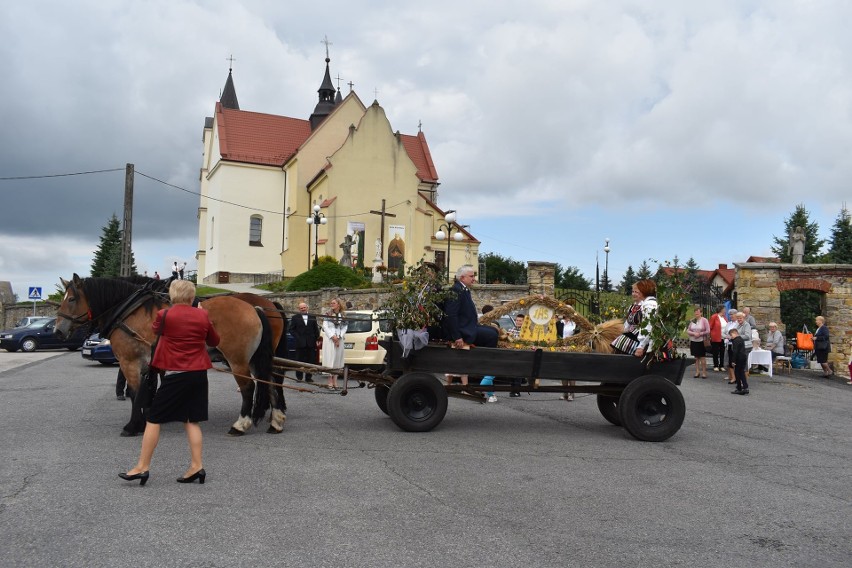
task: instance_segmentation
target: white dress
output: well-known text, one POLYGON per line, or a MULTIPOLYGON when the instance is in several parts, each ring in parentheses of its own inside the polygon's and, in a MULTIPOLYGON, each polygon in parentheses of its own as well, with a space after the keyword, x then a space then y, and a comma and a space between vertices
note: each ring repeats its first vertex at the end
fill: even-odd
POLYGON ((345 349, 344 340, 348 325, 345 318, 330 316, 328 315, 323 318, 322 329, 324 334, 321 355, 321 359, 323 367, 339 368, 343 368, 345 349), (340 340, 337 347, 332 340, 333 336, 338 336, 340 340))

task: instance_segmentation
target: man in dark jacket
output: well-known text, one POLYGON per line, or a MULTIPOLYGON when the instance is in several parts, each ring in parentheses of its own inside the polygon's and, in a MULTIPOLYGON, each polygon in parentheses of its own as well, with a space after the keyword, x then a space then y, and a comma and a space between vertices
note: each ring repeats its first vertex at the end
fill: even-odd
MULTIPOLYGON (((317 341, 319 337, 319 328, 317 322, 316 317, 308 314, 308 305, 304 302, 300 302, 298 307, 299 313, 294 315, 291 319, 289 329, 295 340, 296 360, 307 363, 317 364, 317 341)), ((305 382, 313 382, 311 373, 304 373, 304 377, 305 382)), ((302 371, 296 371, 297 380, 301 381, 303 377, 302 371)))
POLYGON ((747 381, 746 372, 748 364, 748 356, 743 338, 739 336, 739 332, 735 327, 729 331, 731 346, 731 360, 734 366, 734 371, 736 383, 736 390, 732 391, 732 394, 749 395, 749 389, 747 381))
POLYGON ((453 342, 455 347, 460 348, 471 344, 481 347, 497 347, 498 334, 497 330, 489 326, 479 325, 477 311, 472 299, 469 287, 475 280, 475 271, 471 265, 464 265, 458 269, 455 282, 451 289, 453 293, 451 297, 446 300, 444 308, 445 315, 442 321, 445 339, 453 342))

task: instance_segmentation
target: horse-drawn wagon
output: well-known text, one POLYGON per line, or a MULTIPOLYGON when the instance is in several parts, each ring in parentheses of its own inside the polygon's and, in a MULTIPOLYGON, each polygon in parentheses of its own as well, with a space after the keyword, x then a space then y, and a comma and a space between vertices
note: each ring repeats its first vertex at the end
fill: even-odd
POLYGON ((444 385, 437 375, 446 374, 528 378, 519 390, 531 393, 587 393, 596 395, 598 408, 605 419, 615 425, 622 426, 635 438, 645 441, 664 441, 676 433, 682 425, 685 415, 685 403, 679 388, 688 360, 683 358, 654 362, 649 368, 646 362, 636 357, 612 354, 556 351, 537 349, 520 350, 492 348, 454 349, 438 344, 430 344, 403 357, 403 348, 397 340, 381 342, 387 353, 385 373, 367 379, 374 384, 376 403, 402 430, 424 432, 435 428, 445 417, 449 396, 483 402, 484 391, 506 391, 519 388, 510 386, 444 385), (538 380, 561 380, 563 384, 542 384, 538 380), (576 381, 575 385, 564 384, 567 380, 576 381))

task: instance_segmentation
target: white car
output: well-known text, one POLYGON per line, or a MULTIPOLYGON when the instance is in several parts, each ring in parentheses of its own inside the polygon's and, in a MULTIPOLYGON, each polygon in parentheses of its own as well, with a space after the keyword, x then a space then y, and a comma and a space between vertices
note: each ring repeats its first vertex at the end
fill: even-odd
POLYGON ((372 368, 377 369, 383 367, 386 350, 378 344, 379 340, 391 337, 390 321, 382 319, 382 313, 365 310, 346 311, 347 323, 347 330, 344 340, 345 353, 344 361, 347 366, 354 368, 372 368))

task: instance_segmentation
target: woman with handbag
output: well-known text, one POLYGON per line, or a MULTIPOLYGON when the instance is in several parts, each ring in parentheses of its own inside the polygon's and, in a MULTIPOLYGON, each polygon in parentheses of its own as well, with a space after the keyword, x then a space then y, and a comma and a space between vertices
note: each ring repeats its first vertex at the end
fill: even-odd
POLYGON ((707 369, 706 354, 710 341, 710 326, 708 320, 702 316, 702 308, 699 307, 694 310, 694 317, 687 326, 687 334, 690 340, 690 353, 695 359, 695 371, 694 378, 698 378, 700 373, 703 379, 707 379, 707 369))
POLYGON ((813 337, 814 343, 814 352, 817 362, 821 365, 823 372, 822 377, 827 378, 831 377, 833 373, 827 361, 830 350, 830 340, 829 331, 825 324, 825 320, 823 316, 816 316, 815 320, 817 327, 813 337))
POLYGON ((220 339, 205 310, 191 307, 195 296, 195 285, 190 280, 174 280, 168 288, 172 306, 159 312, 152 325, 153 330, 159 337, 150 366, 162 372, 162 383, 154 396, 147 420, 137 465, 124 473, 118 473, 121 478, 130 481, 138 480, 143 487, 149 478, 149 470, 154 451, 159 441, 160 425, 167 422, 183 422, 190 450, 191 464, 182 477, 176 480, 180 483, 191 483, 197 479, 201 485, 205 482, 206 472, 202 463, 202 432, 199 423, 208 419, 208 390, 207 369, 212 367, 206 346, 214 347, 219 344, 220 339))

